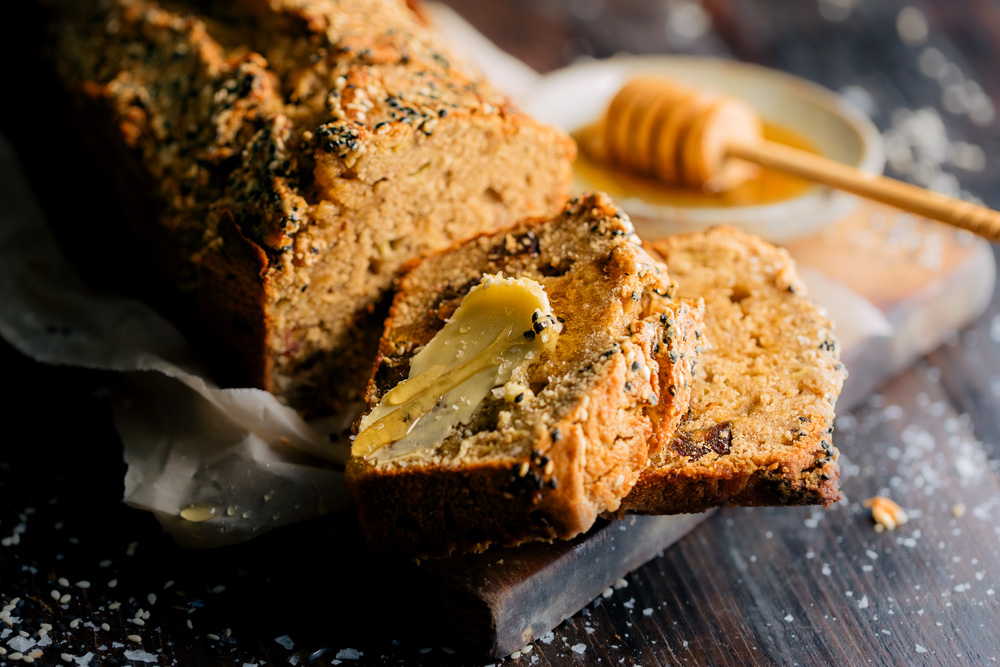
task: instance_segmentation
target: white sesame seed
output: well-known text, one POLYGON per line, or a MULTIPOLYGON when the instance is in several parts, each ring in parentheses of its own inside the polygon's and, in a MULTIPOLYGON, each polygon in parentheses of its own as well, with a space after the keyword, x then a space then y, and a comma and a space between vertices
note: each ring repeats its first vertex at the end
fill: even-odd
POLYGON ((116 610, 120 608, 121 606, 121 602, 115 602, 110 604, 108 607, 109 610, 116 610))
POLYGON ((145 621, 141 618, 134 618, 130 621, 134 624, 139 626, 143 626, 145 625, 145 621))
POLYGON ((115 588, 118 584, 118 580, 116 579, 112 579, 107 583, 108 588, 115 588))
POLYGON ((190 618, 186 620, 186 625, 188 628, 189 629, 193 629, 193 624, 190 618))
POLYGON ((11 653, 8 657, 12 660, 17 661, 22 659, 23 655, 21 652, 13 652, 15 653, 11 653))
POLYGON ((209 639, 214 641, 218 641, 220 640, 220 636, 213 633, 207 633, 206 636, 209 639))
POLYGON ((142 639, 139 635, 131 634, 126 636, 129 641, 131 641, 137 643, 141 643, 142 639))
POLYGON ((60 599, 61 595, 60 591, 54 588, 51 592, 51 596, 54 600, 58 601, 60 599))
POLYGON ((74 656, 68 653, 60 653, 60 657, 63 661, 67 662, 71 662, 74 660, 74 656))
POLYGON ((73 619, 69 624, 69 628, 73 629, 77 628, 80 622, 80 619, 73 619))
POLYGON ((66 594, 62 595, 59 601, 60 603, 65 604, 69 602, 72 599, 70 594, 66 594))
POLYGON ((225 586, 220 584, 212 588, 211 591, 214 594, 222 593, 226 590, 225 586))
POLYGON ((81 580, 75 584, 78 588, 85 589, 89 589, 91 585, 89 581, 85 580, 81 580))
POLYGON ((111 629, 109 624, 105 622, 100 625, 101 629, 105 631, 110 631, 110 629, 111 629))
POLYGON ((155 605, 157 598, 156 594, 155 593, 151 593, 147 595, 147 599, 150 605, 155 605))
POLYGON ((103 568, 109 567, 112 563, 113 562, 109 559, 105 559, 105 560, 100 561, 99 566, 103 568))
POLYGON ((68 579, 64 577, 61 577, 57 579, 57 583, 61 586, 66 587, 70 586, 70 583, 68 579))

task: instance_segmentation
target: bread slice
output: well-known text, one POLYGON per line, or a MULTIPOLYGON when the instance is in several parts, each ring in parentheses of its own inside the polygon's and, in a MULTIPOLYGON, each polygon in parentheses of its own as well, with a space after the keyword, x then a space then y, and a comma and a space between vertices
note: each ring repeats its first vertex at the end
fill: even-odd
POLYGON ((555 317, 563 320, 558 339, 524 367, 525 400, 497 391, 486 396, 468 421, 411 456, 353 456, 347 468, 347 479, 362 529, 379 550, 419 556, 446 554, 454 550, 480 550, 493 543, 511 545, 532 539, 569 538, 589 529, 600 513, 615 510, 648 462, 650 451, 666 442, 651 435, 672 433, 690 401, 690 381, 697 354, 700 314, 697 307, 671 297, 666 268, 644 252, 628 218, 601 194, 572 200, 562 214, 548 221, 525 223, 500 234, 476 238, 420 263, 400 281, 366 399, 373 407, 408 376, 413 355, 441 329, 485 273, 531 279, 543 286, 555 317))
POLYGON ((695 380, 690 408, 669 444, 657 455, 622 504, 619 511, 654 514, 694 512, 725 505, 777 505, 828 504, 839 500, 837 452, 832 443, 834 407, 846 374, 829 320, 808 298, 788 252, 732 228, 716 228, 709 231, 667 238, 651 246, 666 261, 681 297, 702 297, 705 301, 704 334, 706 341, 695 380))
POLYGON ((196 311, 185 328, 226 383, 266 388, 293 405, 316 413, 331 410, 333 399, 360 398, 381 329, 386 295, 403 263, 481 233, 499 230, 529 216, 555 215, 567 199, 575 145, 565 134, 532 121, 454 55, 406 0, 317 2, 298 0, 44 0, 51 19, 51 50, 61 81, 79 107, 71 115, 82 137, 93 138, 121 182, 111 201, 129 200, 132 241, 103 225, 89 262, 104 263, 139 254, 143 270, 162 275, 196 311))

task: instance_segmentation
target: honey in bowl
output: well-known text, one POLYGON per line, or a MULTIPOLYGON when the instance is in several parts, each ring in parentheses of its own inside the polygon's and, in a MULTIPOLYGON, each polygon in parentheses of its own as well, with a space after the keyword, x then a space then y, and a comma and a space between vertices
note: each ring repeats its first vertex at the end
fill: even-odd
MULTIPOLYGON (((655 205, 698 208, 734 207, 770 204, 796 198, 814 186, 809 181, 767 168, 760 168, 756 175, 734 188, 716 193, 665 184, 651 177, 634 173, 610 162, 605 156, 599 140, 600 123, 594 123, 572 133, 580 149, 574 167, 579 178, 587 184, 588 189, 602 190, 615 199, 622 200, 634 197, 655 205)), ((763 138, 809 152, 819 154, 817 148, 805 137, 786 128, 763 121, 763 138)))

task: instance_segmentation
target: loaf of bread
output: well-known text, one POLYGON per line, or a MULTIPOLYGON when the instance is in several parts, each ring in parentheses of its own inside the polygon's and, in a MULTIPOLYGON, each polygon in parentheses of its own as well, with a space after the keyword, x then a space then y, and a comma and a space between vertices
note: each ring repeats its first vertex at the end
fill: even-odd
POLYGON ((386 325, 367 398, 373 415, 362 419, 346 476, 362 528, 377 549, 418 556, 446 554, 453 550, 480 550, 491 544, 515 544, 531 539, 569 538, 589 529, 600 513, 616 510, 655 450, 663 446, 688 408, 700 334, 700 309, 673 298, 666 268, 644 252, 627 217, 602 194, 573 200, 561 214, 546 221, 525 223, 499 234, 481 236, 422 262, 403 277, 386 325), (439 383, 427 374, 455 378, 448 364, 475 364, 493 334, 479 333, 480 322, 500 311, 516 312, 518 303, 493 302, 477 320, 464 314, 472 299, 515 281, 532 280, 546 295, 545 303, 510 326, 512 344, 550 336, 506 382, 491 368, 478 397, 452 379, 439 383), (434 422, 462 409, 463 401, 472 401, 464 420, 439 429, 434 422), (432 346, 452 351, 429 360, 421 358, 432 346), (426 424, 425 432, 402 448, 403 440, 426 424), (427 397, 423 409, 410 408, 423 393, 427 397), (398 431, 379 440, 377 429, 398 431))
MULTIPOLYGON (((228 383, 266 388, 295 406, 319 413, 361 391, 374 354, 384 312, 384 297, 402 264, 413 258, 525 218, 556 214, 566 199, 575 147, 565 135, 533 122, 450 54, 430 27, 404 0, 162 0, 42 0, 49 14, 50 49, 62 82, 74 95, 79 131, 107 154, 121 186, 117 195, 133 203, 131 232, 149 268, 161 274, 198 308, 187 328, 228 383)), ((109 244, 117 235, 103 229, 109 244)))
POLYGON ((832 443, 834 408, 846 374, 829 321, 809 299, 788 253, 757 238, 730 228, 717 228, 706 232, 670 237, 651 245, 666 262, 681 297, 699 297, 705 300, 704 333, 705 343, 693 389, 690 409, 668 445, 653 457, 653 462, 621 505, 620 511, 653 514, 696 512, 724 505, 825 505, 839 500, 837 452, 832 443))

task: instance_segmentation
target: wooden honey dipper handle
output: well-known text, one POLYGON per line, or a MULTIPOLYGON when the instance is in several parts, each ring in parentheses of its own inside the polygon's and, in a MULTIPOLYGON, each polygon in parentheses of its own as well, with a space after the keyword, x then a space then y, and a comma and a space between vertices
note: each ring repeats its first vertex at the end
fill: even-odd
POLYGON ((877 174, 868 173, 825 157, 766 140, 753 142, 727 144, 726 150, 728 155, 842 190, 922 216, 962 228, 996 242, 1000 242, 1000 212, 877 174))

